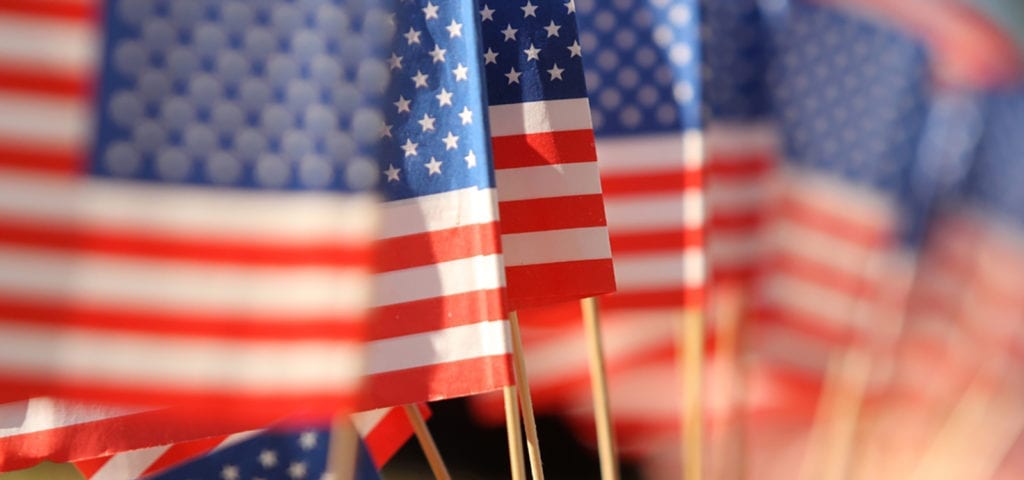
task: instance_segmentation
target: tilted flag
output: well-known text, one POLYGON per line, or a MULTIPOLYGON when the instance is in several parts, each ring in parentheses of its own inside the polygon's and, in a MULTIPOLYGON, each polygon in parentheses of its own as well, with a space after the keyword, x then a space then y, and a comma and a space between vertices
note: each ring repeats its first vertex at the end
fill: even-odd
POLYGON ((499 242, 497 202, 489 142, 477 15, 470 1, 404 2, 396 12, 397 32, 388 63, 392 74, 382 132, 384 154, 380 157, 381 189, 388 201, 383 206, 377 281, 377 315, 370 330, 368 408, 439 399, 493 390, 512 383, 504 301, 505 280, 499 242))
MULTIPOLYGON (((391 39, 385 13, 369 4, 325 0, 301 3, 108 2, 105 9, 102 52, 88 43, 65 50, 66 33, 41 17, 64 18, 67 12, 51 5, 5 17, 39 40, 18 43, 18 48, 38 51, 40 62, 88 50, 100 58, 95 109, 81 89, 66 89, 46 65, 28 71, 54 81, 5 84, 3 94, 14 99, 0 127, 3 148, 16 153, 3 157, 0 174, 0 382, 6 396, 48 393, 154 405, 197 401, 211 414, 236 416, 264 410, 335 409, 351 403, 361 374, 363 316, 369 304, 371 249, 377 216, 375 197, 365 190, 377 181, 372 155, 382 114, 373 100, 388 77, 387 65, 375 55, 391 39)), ((92 78, 90 63, 79 61, 81 78, 92 78)), ((75 21, 74 28, 90 29, 89 21, 75 21)), ((0 55, 0 61, 19 62, 15 55, 0 55)))
POLYGON ((479 12, 482 29, 492 145, 501 216, 502 242, 507 273, 509 308, 513 310, 613 292, 615 284, 591 120, 573 1, 545 0, 520 2, 482 1, 479 12))
MULTIPOLYGON (((128 478, 152 477, 196 458, 215 454, 219 451, 249 440, 261 434, 272 433, 268 430, 240 432, 236 434, 212 437, 197 440, 130 451, 111 456, 103 457, 75 462, 75 466, 87 480, 118 480, 128 478)), ((402 408, 386 408, 351 415, 352 421, 363 442, 375 468, 379 470, 413 434, 412 428, 402 408)), ((261 466, 265 466, 268 470, 281 461, 281 455, 289 453, 268 449, 266 454, 260 452, 261 466)), ((429 417, 429 410, 425 405, 420 407, 425 417, 429 417)))

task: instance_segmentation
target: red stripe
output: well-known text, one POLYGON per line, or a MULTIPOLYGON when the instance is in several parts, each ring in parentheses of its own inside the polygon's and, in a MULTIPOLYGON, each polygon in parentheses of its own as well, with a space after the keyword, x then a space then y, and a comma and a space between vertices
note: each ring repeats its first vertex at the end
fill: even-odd
POLYGON ((596 167, 596 154, 592 129, 564 131, 493 137, 492 142, 495 169, 504 169, 561 164, 594 162, 596 167))
POLYGON ((15 14, 45 17, 56 19, 73 20, 94 20, 98 15, 100 7, 97 2, 80 0, 60 1, 36 1, 14 0, 0 0, 0 14, 15 14))
POLYGON ((0 316, 6 324, 25 323, 33 327, 92 330, 96 333, 157 335, 167 337, 191 339, 197 337, 214 339, 268 341, 293 341, 319 339, 338 341, 355 341, 365 338, 361 318, 336 315, 329 316, 301 317, 296 315, 248 317, 244 315, 232 316, 212 313, 183 306, 177 311, 161 311, 145 307, 115 306, 91 303, 86 300, 71 300, 31 299, 21 295, 0 291, 0 316))
POLYGON ((605 259, 563 262, 522 266, 506 267, 508 301, 510 310, 543 305, 609 293, 615 291, 614 272, 611 258, 605 259))
POLYGON ((514 383, 510 355, 497 355, 464 360, 376 374, 368 376, 364 388, 365 397, 358 410, 365 410, 425 401, 435 401, 458 397, 478 394, 499 389, 514 383))
POLYGON ((6 217, 0 214, 0 244, 9 244, 74 252, 83 252, 171 260, 194 261, 208 263, 271 267, 322 266, 346 267, 350 266, 369 265, 372 251, 369 243, 344 243, 340 239, 328 242, 293 245, 267 243, 258 238, 213 238, 202 236, 193 236, 187 231, 156 235, 127 230, 92 228, 75 228, 34 223, 6 217))
POLYGON ((373 319, 369 323, 368 340, 378 340, 434 331, 442 329, 479 323, 483 320, 499 320, 505 318, 502 293, 501 289, 475 291, 416 301, 377 307, 372 311, 373 319))
POLYGON ((501 234, 507 234, 544 231, 586 227, 605 226, 604 204, 601 194, 594 194, 499 202, 499 211, 501 222, 501 234))
POLYGON ((156 473, 179 465, 190 460, 207 454, 226 440, 229 436, 216 436, 216 437, 200 439, 195 441, 178 443, 174 444, 141 473, 144 476, 148 476, 156 473))
POLYGON ((754 207, 752 212, 748 212, 741 213, 714 211, 715 206, 713 202, 708 206, 711 208, 710 219, 707 226, 713 231, 718 231, 730 233, 735 233, 750 232, 759 228, 764 222, 764 216, 757 207, 754 207))
MULTIPOLYGON (((816 312, 785 305, 787 306, 761 306, 753 309, 751 315, 755 322, 762 328, 778 328, 798 331, 805 335, 837 347, 850 344, 858 340, 858 333, 853 330, 853 323, 845 325, 837 324, 836 319, 826 318, 816 312)), ((851 317, 854 312, 851 307, 851 317)))
POLYGON ((67 97, 84 98, 91 93, 92 86, 87 76, 81 73, 46 71, 26 68, 26 66, 15 66, 0 64, 0 90, 7 91, 14 91, 43 94, 67 97))
POLYGON ((448 261, 483 255, 492 255, 500 252, 496 222, 483 224, 474 224, 436 231, 378 240, 376 247, 378 254, 376 261, 376 271, 387 272, 428 265, 448 261))
POLYGON ((727 154, 711 151, 705 167, 707 175, 712 179, 742 179, 763 177, 771 171, 774 165, 774 155, 766 152, 758 152, 727 154))
POLYGON ((811 228, 821 232, 826 232, 831 236, 866 247, 877 247, 883 245, 889 238, 888 229, 875 218, 870 219, 851 217, 841 212, 826 208, 814 203, 814 199, 808 198, 796 198, 788 195, 780 201, 779 210, 776 214, 785 219, 811 228))
POLYGON ((92 458, 74 462, 74 466, 82 475, 87 480, 92 478, 113 456, 102 456, 104 457, 92 458))
POLYGON ((705 243, 701 237, 701 229, 649 231, 640 233, 617 233, 613 232, 610 238, 613 255, 625 253, 660 251, 678 251, 682 256, 682 250, 688 248, 696 248, 703 247, 705 243))
MULTIPOLYGON (((363 439, 368 451, 379 471, 409 439, 413 434, 412 426, 403 408, 392 408, 363 439)), ((423 404, 417 404, 417 408, 425 419, 430 417, 430 410, 423 404)))
POLYGON ((703 307, 705 300, 705 287, 677 287, 673 288, 649 291, 628 291, 618 292, 613 295, 601 297, 600 302, 602 309, 609 310, 635 309, 640 308, 681 306, 686 307, 703 307))
POLYGON ((793 277, 803 282, 839 293, 845 296, 862 298, 865 302, 878 293, 880 279, 873 278, 868 274, 867 265, 860 275, 826 265, 795 252, 780 252, 768 259, 764 267, 769 274, 769 281, 772 276, 793 277))
POLYGON ((27 144, 21 141, 7 138, 0 138, 0 168, 6 168, 31 171, 36 171, 49 174, 58 174, 69 175, 79 173, 85 164, 85 154, 84 149, 51 145, 27 144))
POLYGON ((704 186, 701 176, 682 169, 668 169, 663 171, 626 174, 603 175, 601 178, 602 190, 606 196, 611 197, 624 196, 634 194, 669 193, 682 192, 688 190, 699 190, 704 186))

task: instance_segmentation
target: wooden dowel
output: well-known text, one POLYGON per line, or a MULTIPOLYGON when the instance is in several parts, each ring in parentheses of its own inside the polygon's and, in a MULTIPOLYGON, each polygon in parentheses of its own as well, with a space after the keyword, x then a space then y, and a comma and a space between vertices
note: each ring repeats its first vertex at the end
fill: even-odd
POLYGON ((434 440, 420 411, 418 405, 412 404, 407 404, 403 406, 418 441, 432 471, 436 480, 450 480, 451 478, 441 455, 434 440))
POLYGON ((327 463, 328 471, 332 480, 349 480, 355 477, 359 443, 358 434, 347 415, 337 415, 332 422, 327 463))
POLYGON ((606 372, 599 321, 599 310, 596 298, 590 297, 581 300, 581 306, 587 346, 590 371, 592 395, 594 403, 594 416, 597 435, 601 474, 601 478, 605 480, 619 480, 619 469, 616 444, 611 415, 606 372))
POLYGON ((528 380, 517 312, 513 311, 509 314, 510 327, 512 338, 516 385, 518 391, 524 426, 532 476, 533 480, 544 480, 539 439, 528 380))
POLYGON ((704 450, 703 417, 704 324, 703 312, 695 310, 683 311, 680 328, 677 329, 677 352, 678 370, 682 376, 681 383, 683 390, 680 419, 682 432, 682 455, 684 480, 703 480, 703 454, 704 450))
POLYGON ((503 392, 506 422, 506 426, 509 448, 509 453, 511 473, 512 480, 526 480, 525 466, 520 421, 519 409, 517 397, 518 394, 515 386, 508 386, 503 388, 503 392))

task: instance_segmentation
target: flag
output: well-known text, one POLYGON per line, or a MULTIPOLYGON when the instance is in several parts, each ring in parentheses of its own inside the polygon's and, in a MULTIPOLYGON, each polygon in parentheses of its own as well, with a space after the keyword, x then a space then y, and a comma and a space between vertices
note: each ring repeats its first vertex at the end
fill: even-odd
POLYGON ((583 69, 584 61, 577 28, 575 2, 555 0, 529 0, 525 2, 484 1, 478 13, 482 27, 489 116, 501 216, 502 244, 506 266, 510 310, 599 295, 615 290, 615 282, 583 69))
MULTIPOLYGON (((160 474, 201 456, 209 455, 269 432, 264 431, 250 431, 130 451, 109 456, 75 462, 76 467, 87 480, 119 479, 148 477, 160 474)), ((412 428, 403 410, 399 408, 387 408, 352 414, 352 421, 362 440, 371 459, 374 470, 379 470, 413 434, 412 428)), ((424 404, 419 407, 425 417, 429 417, 429 410, 424 404)))
POLYGON ((382 208, 382 224, 376 277, 378 310, 370 328, 368 395, 364 409, 473 394, 512 384, 508 330, 503 299, 505 283, 498 227, 498 214, 487 125, 477 13, 470 2, 428 1, 401 3, 395 17, 397 33, 387 62, 393 78, 388 89, 386 115, 380 133, 383 140, 380 190, 387 199, 382 208))
POLYGON ((296 408, 333 410, 351 403, 362 371, 362 320, 369 303, 371 246, 376 224, 376 200, 367 190, 378 179, 372 156, 381 115, 374 99, 388 69, 374 54, 388 38, 385 14, 375 7, 326 0, 293 4, 109 2, 104 10, 104 32, 97 32, 93 7, 56 4, 5 8, 5 33, 25 32, 0 61, 37 82, 8 74, 2 94, 9 98, 0 135, 5 152, 0 177, 0 338, 0 383, 9 399, 45 393, 154 405, 199 402, 211 416, 236 416, 296 408), (95 96, 87 93, 95 77, 95 96))

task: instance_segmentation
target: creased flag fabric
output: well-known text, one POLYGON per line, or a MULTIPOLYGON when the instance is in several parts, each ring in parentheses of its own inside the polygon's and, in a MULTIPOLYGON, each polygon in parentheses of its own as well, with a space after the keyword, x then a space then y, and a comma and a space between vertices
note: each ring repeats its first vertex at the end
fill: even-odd
POLYGON ((576 22, 574 1, 532 0, 524 2, 493 1, 480 3, 479 17, 482 27, 490 125, 501 216, 502 242, 507 273, 509 308, 513 310, 609 293, 616 288, 583 68, 583 57, 576 22))
MULTIPOLYGON (((246 441, 269 430, 249 431, 130 451, 114 455, 75 462, 75 466, 87 480, 116 480, 154 476, 199 457, 205 456, 246 441)), ((375 468, 379 470, 413 434, 412 428, 402 408, 385 408, 351 415, 352 422, 363 441, 375 468)), ((424 404, 419 408, 425 417, 429 417, 429 409, 424 404)))
POLYGON ((380 158, 380 188, 387 200, 383 207, 377 271, 377 313, 370 328, 369 374, 365 409, 467 395, 496 389, 511 383, 510 347, 504 301, 505 280, 498 227, 498 212, 489 141, 477 14, 470 1, 402 2, 395 17, 397 31, 387 64, 392 73, 382 129, 383 153, 380 158))
POLYGON ((37 2, 5 14, 4 21, 29 35, 12 44, 0 61, 51 81, 24 82, 7 75, 2 94, 12 99, 0 125, 0 143, 8 153, 0 162, 0 308, 0 384, 8 398, 47 393, 155 405, 183 402, 203 403, 208 413, 240 416, 268 408, 337 408, 351 403, 361 374, 363 317, 370 304, 371 245, 376 225, 376 199, 366 190, 376 182, 376 167, 371 160, 381 114, 374 100, 387 76, 387 66, 376 55, 390 38, 384 13, 370 4, 322 1, 297 4, 110 1, 105 4, 102 35, 88 13, 37 2), (91 85, 96 78, 94 96, 74 82, 91 85))

